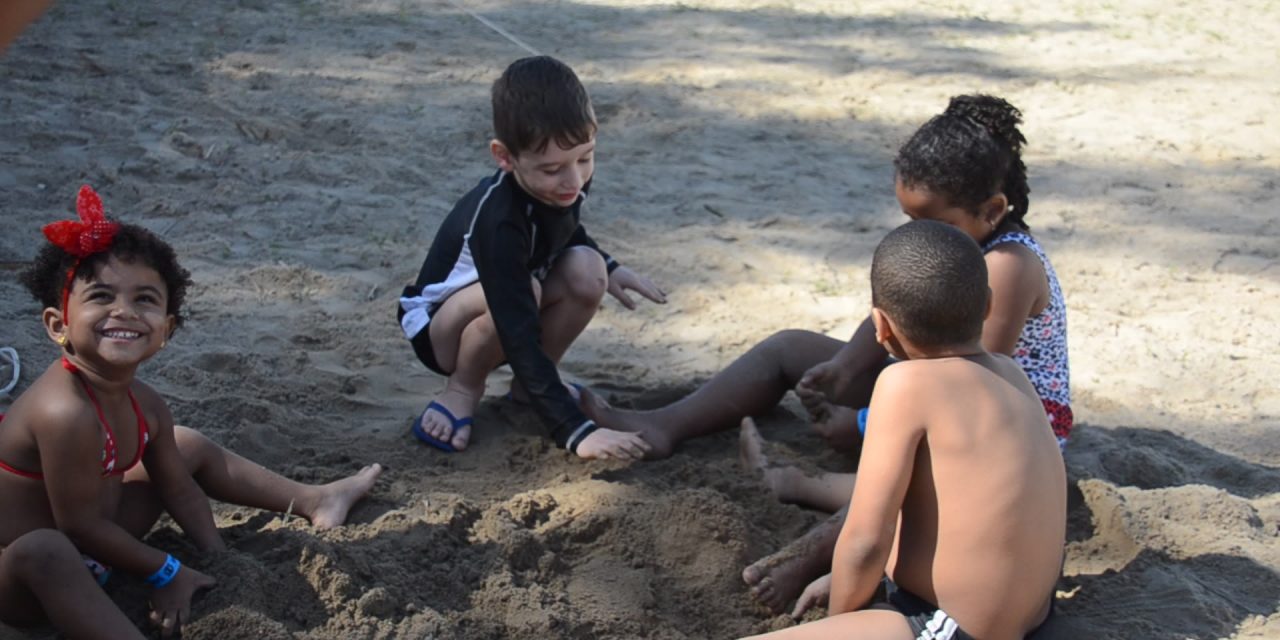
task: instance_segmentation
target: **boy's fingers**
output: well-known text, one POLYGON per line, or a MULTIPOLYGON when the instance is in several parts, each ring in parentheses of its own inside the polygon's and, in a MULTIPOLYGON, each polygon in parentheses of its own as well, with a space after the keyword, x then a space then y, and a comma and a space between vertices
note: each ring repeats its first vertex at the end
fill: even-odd
POLYGON ((621 286, 615 294, 615 296, 628 310, 636 310, 636 304, 621 286))
POLYGON ((637 289, 641 294, 648 299, 656 303, 666 303, 665 293, 655 287, 650 286, 642 289, 637 289))

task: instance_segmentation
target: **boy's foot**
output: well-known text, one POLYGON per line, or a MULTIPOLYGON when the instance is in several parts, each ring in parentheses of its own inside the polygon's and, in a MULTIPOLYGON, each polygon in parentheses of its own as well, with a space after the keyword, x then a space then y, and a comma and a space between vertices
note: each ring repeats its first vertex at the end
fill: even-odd
POLYGON ((587 416, 601 426, 601 430, 610 430, 638 434, 647 447, 644 459, 651 460, 666 458, 671 455, 674 445, 669 436, 657 426, 649 424, 640 413, 622 410, 614 408, 585 386, 581 390, 580 406, 587 416))
MULTIPOLYGON (((787 604, 798 597, 804 588, 815 579, 830 571, 831 565, 831 550, 823 554, 820 549, 813 548, 814 538, 806 535, 783 549, 750 565, 743 570, 742 577, 754 596, 775 614, 784 612, 787 604)), ((838 537, 839 529, 838 522, 834 532, 838 537)))
POLYGON ((435 440, 449 444, 454 450, 461 451, 468 447, 471 431, 471 423, 460 424, 473 414, 480 395, 461 390, 452 385, 448 385, 442 394, 428 406, 421 416, 421 431, 435 440), (439 410, 434 405, 442 406, 448 413, 439 410))
POLYGON ((577 455, 585 459, 607 459, 638 460, 643 459, 651 447, 639 434, 600 428, 584 438, 578 445, 576 451, 577 455))
POLYGON ((345 521, 351 507, 368 493, 383 470, 380 464, 376 463, 365 467, 355 474, 343 479, 317 487, 320 492, 318 503, 310 515, 311 523, 318 529, 326 529, 342 525, 345 521))
POLYGON ((787 490, 790 485, 788 476, 799 471, 789 467, 773 467, 763 451, 764 442, 752 418, 748 417, 742 420, 740 431, 739 446, 740 462, 745 470, 759 474, 772 494, 780 501, 786 502, 790 496, 787 490))

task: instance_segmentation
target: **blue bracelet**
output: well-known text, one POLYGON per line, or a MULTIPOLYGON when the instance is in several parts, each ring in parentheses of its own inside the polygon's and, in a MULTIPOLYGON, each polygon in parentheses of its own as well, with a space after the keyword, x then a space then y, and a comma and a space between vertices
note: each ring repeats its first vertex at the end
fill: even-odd
POLYGON ((170 583, 177 575, 181 567, 181 563, 171 555, 167 555, 164 564, 154 573, 146 579, 147 583, 157 588, 163 587, 170 583))

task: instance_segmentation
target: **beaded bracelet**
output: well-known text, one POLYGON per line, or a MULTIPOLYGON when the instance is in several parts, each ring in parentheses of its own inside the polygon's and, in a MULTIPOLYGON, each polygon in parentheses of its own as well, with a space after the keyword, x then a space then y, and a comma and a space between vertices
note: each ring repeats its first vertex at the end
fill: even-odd
POLYGON ((181 567, 181 563, 171 555, 167 555, 164 564, 154 573, 144 580, 149 584, 157 588, 163 587, 170 583, 177 575, 181 567))

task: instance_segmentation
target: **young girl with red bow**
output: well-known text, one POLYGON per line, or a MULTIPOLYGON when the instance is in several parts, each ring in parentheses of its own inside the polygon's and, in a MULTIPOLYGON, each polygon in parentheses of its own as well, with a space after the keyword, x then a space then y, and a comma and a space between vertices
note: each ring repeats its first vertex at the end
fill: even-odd
POLYGON ((145 229, 105 218, 99 197, 87 186, 81 189, 77 205, 80 220, 54 223, 43 228, 49 242, 22 276, 23 283, 44 306, 42 320, 49 337, 61 347, 62 355, 14 402, 0 424, 0 502, 7 512, 0 526, 0 620, 17 626, 47 619, 71 638, 143 638, 141 633, 94 583, 104 583, 113 570, 143 578, 153 586, 151 619, 167 638, 188 619, 192 594, 215 584, 215 580, 141 540, 164 509, 202 551, 225 549, 214 522, 208 498, 282 512, 291 509, 321 529, 342 524, 351 506, 369 491, 382 469, 376 464, 328 485, 304 485, 282 477, 228 451, 193 430, 176 425, 159 393, 135 378, 137 367, 160 351, 182 323, 181 307, 190 279, 167 244, 145 229))

